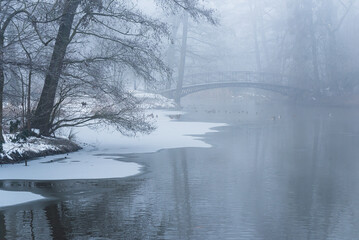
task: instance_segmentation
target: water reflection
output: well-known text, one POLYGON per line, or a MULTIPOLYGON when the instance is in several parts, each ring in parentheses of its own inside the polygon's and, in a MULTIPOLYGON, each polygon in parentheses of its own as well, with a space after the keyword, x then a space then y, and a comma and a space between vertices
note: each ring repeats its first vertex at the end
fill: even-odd
POLYGON ((352 110, 332 110, 329 117, 328 110, 306 109, 286 109, 281 112, 281 119, 272 120, 270 115, 261 118, 254 114, 238 122, 238 115, 232 115, 226 119, 232 126, 222 128, 220 132, 207 134, 205 140, 215 147, 208 149, 189 148, 181 149, 163 150, 157 153, 128 156, 128 160, 146 164, 148 171, 141 176, 116 180, 78 181, 52 181, 48 182, 24 181, 2 181, 1 189, 31 191, 50 197, 52 201, 45 201, 3 209, 0 213, 0 239, 208 239, 359 239, 359 194, 358 190, 359 178, 358 148, 359 136, 358 115, 352 110))

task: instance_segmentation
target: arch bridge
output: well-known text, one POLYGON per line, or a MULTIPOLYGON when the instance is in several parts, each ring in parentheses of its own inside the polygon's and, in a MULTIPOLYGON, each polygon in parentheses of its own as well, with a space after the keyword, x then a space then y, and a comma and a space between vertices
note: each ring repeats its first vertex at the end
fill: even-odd
POLYGON ((232 72, 215 72, 199 74, 194 74, 185 76, 182 89, 178 90, 176 88, 160 91, 159 93, 164 96, 172 99, 181 98, 187 95, 197 92, 211 89, 233 87, 253 88, 267 90, 295 98, 304 94, 310 90, 307 89, 299 88, 290 84, 289 77, 281 74, 261 72, 241 71, 234 71, 232 72))

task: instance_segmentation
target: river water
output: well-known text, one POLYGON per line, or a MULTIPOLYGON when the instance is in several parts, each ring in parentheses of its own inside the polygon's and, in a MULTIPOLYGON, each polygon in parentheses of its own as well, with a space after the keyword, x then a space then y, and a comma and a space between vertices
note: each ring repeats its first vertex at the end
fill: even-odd
POLYGON ((305 107, 275 104, 258 104, 254 102, 248 105, 214 108, 188 105, 186 109, 189 113, 183 116, 180 121, 198 121, 227 122, 228 126, 219 128, 214 132, 201 136, 213 148, 186 148, 162 150, 157 153, 126 155, 125 161, 138 162, 145 166, 143 174, 123 179, 60 181, 1 181, 0 185, 4 189, 32 191, 47 196, 46 200, 0 210, 0 239, 215 239, 341 239, 359 239, 359 115, 356 109, 305 107))

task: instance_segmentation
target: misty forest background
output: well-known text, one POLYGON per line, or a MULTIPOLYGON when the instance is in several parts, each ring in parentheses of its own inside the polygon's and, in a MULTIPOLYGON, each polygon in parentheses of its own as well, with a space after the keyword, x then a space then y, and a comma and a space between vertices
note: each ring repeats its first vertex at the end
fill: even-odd
MULTIPOLYGON (((343 96, 352 98, 359 89, 359 72, 357 68, 359 55, 357 44, 359 40, 359 5, 356 0, 213 0, 209 1, 187 0, 126 1, 122 0, 0 0, 0 131, 4 133, 17 132, 24 137, 34 134, 31 129, 39 129, 41 135, 50 136, 63 127, 82 126, 92 124, 111 124, 124 134, 132 134, 136 132, 149 132, 154 128, 147 120, 140 103, 130 92, 136 88, 153 92, 160 89, 180 87, 186 74, 226 71, 248 71, 274 73, 287 76, 293 86, 310 90, 310 99, 330 98, 339 101, 343 96)), ((1 133, 0 142, 5 142, 1 133)))

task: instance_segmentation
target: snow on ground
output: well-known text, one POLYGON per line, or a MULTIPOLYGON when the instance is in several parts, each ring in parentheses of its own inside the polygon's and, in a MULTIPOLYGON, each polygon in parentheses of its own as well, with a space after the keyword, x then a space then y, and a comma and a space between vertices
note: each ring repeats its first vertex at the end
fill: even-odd
MULTIPOLYGON (((116 178, 120 178, 139 174, 142 166, 136 163, 125 162, 114 160, 119 154, 134 153, 142 153, 155 152, 161 149, 188 147, 212 147, 199 139, 199 137, 189 135, 201 135, 209 132, 213 132, 212 128, 225 125, 225 124, 190 122, 181 122, 172 120, 168 115, 178 117, 182 112, 155 110, 148 110, 148 115, 157 122, 157 128, 151 135, 140 135, 136 137, 125 137, 118 132, 111 128, 101 129, 93 129, 86 127, 74 129, 77 134, 77 141, 83 142, 87 144, 83 150, 74 153, 45 157, 38 160, 29 161, 29 166, 25 167, 24 164, 4 165, 0 166, 0 180, 10 179, 41 180, 93 179, 116 178), (106 156, 98 156, 102 154, 106 154, 106 156)), ((0 198, 12 199, 12 192, 0 192, 0 198)), ((33 198, 29 194, 29 201, 33 201, 33 198)), ((17 204, 15 198, 13 198, 15 204, 17 204)), ((4 206, 0 201, 0 207, 4 206)))
POLYGON ((103 152, 124 154, 127 153, 142 153, 155 152, 161 149, 188 147, 210 147, 212 146, 202 141, 200 137, 190 136, 193 135, 202 135, 208 132, 216 132, 210 128, 226 125, 225 124, 197 122, 182 122, 171 120, 168 115, 179 116, 183 112, 174 111, 148 110, 148 115, 153 117, 156 121, 157 129, 149 135, 140 135, 136 137, 130 137, 122 136, 121 134, 110 128, 106 129, 100 129, 96 130, 87 128, 75 129, 79 140, 90 144, 96 146, 97 151, 103 152))
MULTIPOLYGON (((4 153, 0 153, 0 157, 5 155, 11 158, 11 153, 19 153, 20 155, 25 152, 32 151, 36 153, 44 151, 52 150, 57 151, 61 149, 54 145, 46 142, 46 139, 42 139, 33 137, 29 137, 26 141, 22 142, 11 142, 15 138, 15 134, 4 134, 5 140, 6 143, 3 146, 4 153)), ((173 100, 164 97, 158 94, 142 92, 137 90, 132 92, 133 95, 138 98, 142 101, 141 107, 145 109, 168 109, 175 108, 175 104, 173 100)), ((66 106, 74 113, 72 114, 90 111, 91 107, 94 103, 93 99, 87 98, 81 98, 79 99, 72 99, 73 104, 66 106), (81 105, 86 102, 85 106, 81 105)), ((82 137, 83 142, 87 142, 86 138, 82 137)), ((94 132, 95 137, 100 133, 94 132)), ((99 140, 104 141, 104 138, 99 140)), ((118 134, 115 135, 118 137, 118 134)))
POLYGON ((93 154, 97 152, 80 151, 75 153, 52 156, 46 157, 39 160, 29 161, 27 168, 22 164, 6 165, 0 166, 0 180, 46 180, 56 180, 79 179, 93 179, 116 178, 126 177, 140 173, 140 165, 133 163, 123 162, 93 155, 93 154))
MULTIPOLYGON (((25 141, 27 142, 12 142, 11 138, 15 138, 15 134, 4 134, 5 142, 3 145, 3 151, 4 151, 5 155, 10 156, 12 152, 17 152, 20 154, 24 154, 22 153, 32 150, 30 151, 39 152, 49 150, 60 150, 56 146, 46 143, 46 141, 39 138, 31 137, 30 137, 25 141)), ((4 154, 0 153, 1 158, 4 154)))
POLYGON ((0 207, 4 207, 14 205, 21 204, 27 202, 39 200, 44 198, 43 197, 39 195, 33 193, 27 192, 18 192, 6 191, 0 190, 0 207))
POLYGON ((176 104, 175 104, 174 100, 166 98, 159 94, 143 92, 141 91, 136 90, 131 92, 134 96, 142 101, 141 107, 145 109, 172 109, 176 108, 176 104))
POLYGON ((0 166, 0 180, 10 179, 43 180, 89 179, 118 178, 139 174, 141 166, 135 163, 123 162, 112 159, 109 155, 113 155, 115 159, 119 154, 136 153, 143 153, 154 152, 162 149, 186 147, 211 147, 210 145, 191 135, 201 135, 207 132, 212 132, 211 128, 218 126, 222 126, 225 124, 189 122, 172 121, 167 115, 179 116, 181 112, 154 110, 149 113, 157 122, 158 127, 151 135, 142 135, 135 137, 127 137, 111 128, 103 129, 93 129, 86 127, 77 129, 77 140, 88 144, 82 151, 66 154, 45 157, 38 160, 29 161, 29 166, 25 167, 24 164, 4 165, 0 166), (98 156, 105 153, 108 156, 98 156))

